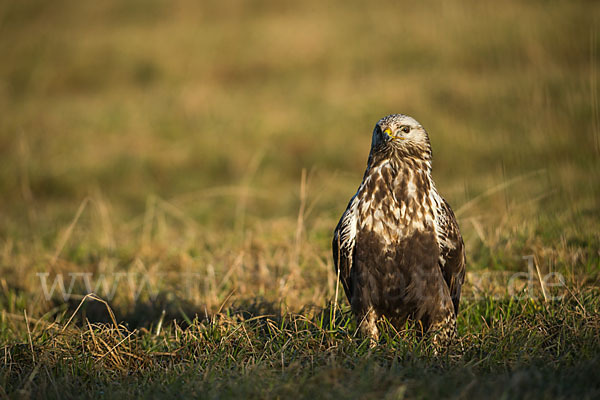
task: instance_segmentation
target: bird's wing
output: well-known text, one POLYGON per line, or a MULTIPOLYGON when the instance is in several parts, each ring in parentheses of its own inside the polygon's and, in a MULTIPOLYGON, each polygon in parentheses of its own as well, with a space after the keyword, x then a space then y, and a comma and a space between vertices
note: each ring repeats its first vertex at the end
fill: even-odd
POLYGON ((332 245, 334 265, 349 301, 351 301, 352 295, 352 287, 350 274, 353 263, 356 234, 358 200, 356 194, 350 201, 335 230, 332 245))
POLYGON ((458 314, 458 310, 461 292, 461 288, 464 281, 466 260, 464 245, 457 221, 453 212, 449 204, 443 198, 441 202, 438 214, 438 224, 439 228, 437 232, 440 254, 440 265, 445 280, 448 285, 456 314, 458 314))

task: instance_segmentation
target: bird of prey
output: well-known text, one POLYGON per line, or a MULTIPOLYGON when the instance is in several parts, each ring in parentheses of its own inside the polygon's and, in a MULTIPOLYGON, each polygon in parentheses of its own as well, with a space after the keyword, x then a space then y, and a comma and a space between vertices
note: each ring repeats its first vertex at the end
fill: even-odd
POLYGON ((375 126, 366 171, 357 192, 351 199, 334 232, 332 247, 335 267, 362 333, 376 342, 379 338, 378 320, 384 317, 399 331, 408 319, 420 323, 423 332, 432 332, 434 345, 447 345, 455 333, 462 284, 464 280, 466 259, 463 242, 455 216, 449 205, 437 191, 432 178, 432 152, 427 132, 419 122, 407 115, 393 114, 380 119, 375 126))

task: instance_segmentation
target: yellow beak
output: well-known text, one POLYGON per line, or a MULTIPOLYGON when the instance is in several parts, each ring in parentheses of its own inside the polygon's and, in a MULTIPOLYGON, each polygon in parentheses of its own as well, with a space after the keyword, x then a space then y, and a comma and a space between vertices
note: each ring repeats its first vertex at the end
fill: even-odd
POLYGON ((404 137, 400 136, 395 136, 391 130, 390 128, 386 128, 383 132, 393 139, 399 139, 404 140, 404 137))

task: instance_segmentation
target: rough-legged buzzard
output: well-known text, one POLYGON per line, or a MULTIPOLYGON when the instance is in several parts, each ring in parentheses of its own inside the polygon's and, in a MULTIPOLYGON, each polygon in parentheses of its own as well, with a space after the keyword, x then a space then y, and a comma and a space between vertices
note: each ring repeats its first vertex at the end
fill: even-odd
POLYGON ((356 194, 352 197, 335 230, 332 247, 335 266, 346 294, 363 333, 376 341, 380 336, 376 322, 384 316, 399 330, 409 318, 420 322, 424 330, 433 332, 435 344, 445 344, 454 335, 461 291, 465 273, 465 255, 463 242, 456 219, 449 205, 438 193, 431 176, 432 154, 428 134, 418 121, 406 115, 396 114, 382 118, 375 126, 366 172, 356 194))

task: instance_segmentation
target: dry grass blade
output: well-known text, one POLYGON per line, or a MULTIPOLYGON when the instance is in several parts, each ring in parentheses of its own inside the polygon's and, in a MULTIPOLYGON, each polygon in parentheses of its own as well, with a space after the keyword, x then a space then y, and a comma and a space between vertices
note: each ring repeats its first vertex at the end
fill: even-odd
POLYGON ((61 237, 50 263, 51 266, 55 265, 58 258, 64 247, 71 236, 73 232, 73 230, 86 207, 90 199, 87 196, 81 203, 78 208, 73 219, 61 237))
POLYGON ((477 203, 483 199, 501 191, 521 181, 529 179, 547 171, 544 169, 540 169, 538 170, 529 172, 513 178, 509 180, 496 185, 486 190, 486 191, 470 200, 457 209, 456 215, 460 217, 477 203))
POLYGON ((537 274, 537 275, 545 302, 547 303, 548 301, 548 296, 547 296, 545 284, 541 274, 537 259, 534 255, 533 257, 533 261, 537 274))
POLYGON ((32 358, 35 364, 35 352, 33 347, 33 343, 30 329, 29 325, 29 321, 27 316, 27 312, 28 311, 24 310, 24 317, 27 330, 28 339, 32 356, 32 358))
POLYGON ((159 336, 161 332, 162 327, 166 313, 166 311, 164 308, 161 313, 161 316, 157 325, 155 333, 155 336, 159 336))
POLYGON ((296 225, 294 253, 293 264, 295 268, 294 271, 296 271, 299 266, 301 249, 302 234, 304 229, 304 214, 306 205, 307 187, 307 173, 304 167, 301 174, 300 189, 300 202, 296 221, 296 225))
POLYGON ((108 303, 93 293, 88 293, 90 294, 85 295, 65 325, 63 326, 62 331, 64 332, 70 324, 73 319, 81 307, 87 299, 91 299, 99 302, 105 305, 108 312, 116 330, 119 332, 119 326, 116 321, 116 319, 112 310, 108 303))
POLYGON ((108 355, 113 353, 115 350, 117 348, 127 340, 133 335, 137 332, 135 330, 131 332, 130 331, 129 335, 124 338, 115 345, 109 349, 109 351, 100 357, 98 360, 99 361, 101 360, 108 355))

